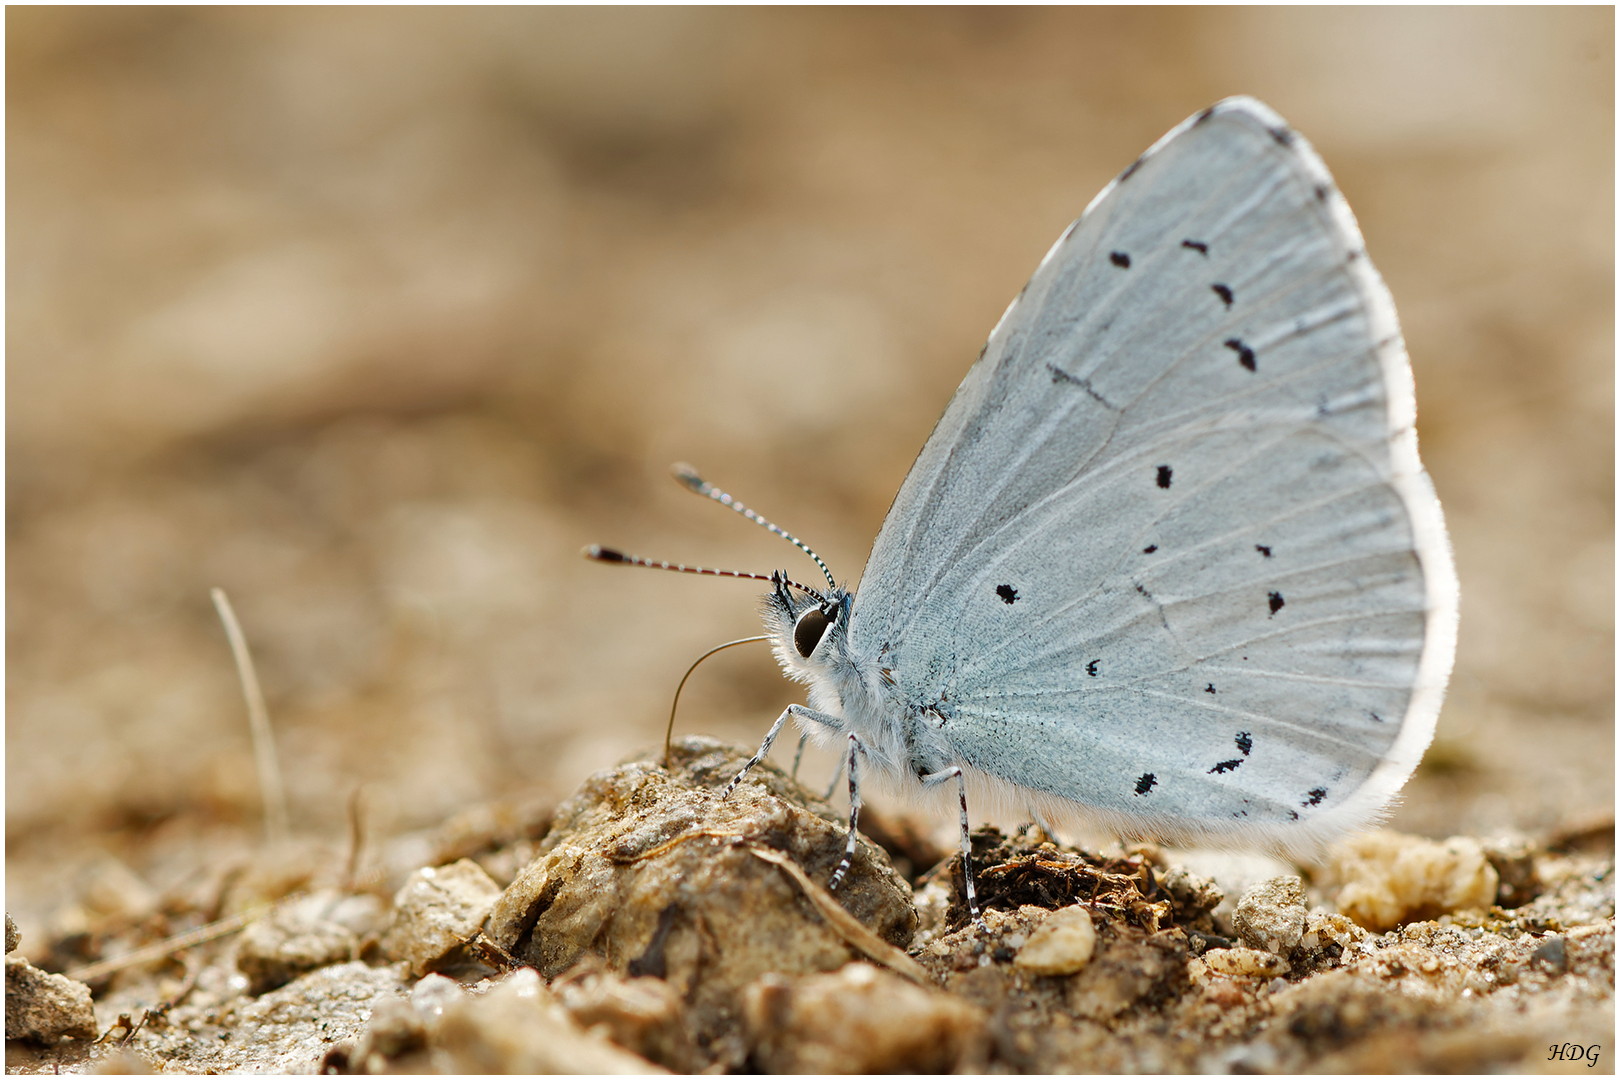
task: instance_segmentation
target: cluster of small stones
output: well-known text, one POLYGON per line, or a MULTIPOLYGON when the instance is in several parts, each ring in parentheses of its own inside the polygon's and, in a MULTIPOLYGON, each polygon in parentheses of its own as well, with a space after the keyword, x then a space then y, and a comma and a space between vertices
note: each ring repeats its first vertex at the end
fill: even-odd
MULTIPOLYGON (((963 903, 960 857, 946 859, 909 886, 883 848, 864 840, 836 899, 854 920, 829 919, 824 884, 844 852, 841 816, 766 764, 724 804, 716 795, 747 755, 709 739, 683 739, 669 765, 638 760, 597 775, 551 815, 518 829, 457 826, 459 839, 396 849, 418 860, 389 896, 339 887, 310 888, 231 939, 99 981, 92 1015, 89 987, 7 956, 8 1069, 377 1072, 1392 1071, 1546 1070, 1577 1048, 1613 1068, 1613 854, 1556 853, 1526 842, 1431 841, 1379 832, 1340 848, 1309 880, 1285 873, 1250 884, 1236 897, 1149 846, 1105 858, 981 829, 972 850, 984 921, 974 926, 963 903)), ((912 844, 903 857, 926 866, 926 851, 912 844)))

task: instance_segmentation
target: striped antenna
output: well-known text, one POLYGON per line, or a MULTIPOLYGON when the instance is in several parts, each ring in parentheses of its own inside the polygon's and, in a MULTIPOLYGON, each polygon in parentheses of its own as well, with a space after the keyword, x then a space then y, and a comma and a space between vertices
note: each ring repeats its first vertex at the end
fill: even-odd
POLYGON ((684 463, 677 463, 672 466, 672 473, 681 484, 693 492, 707 497, 737 512, 749 520, 790 542, 810 557, 823 572, 830 588, 836 588, 836 581, 823 560, 803 542, 743 505, 728 494, 702 479, 693 467, 684 463))
POLYGON ((652 560, 596 545, 589 545, 581 551, 584 557, 599 562, 639 566, 700 575, 719 576, 775 582, 795 588, 823 602, 827 601, 825 595, 819 591, 777 574, 763 574, 731 570, 689 566, 660 560, 652 560))

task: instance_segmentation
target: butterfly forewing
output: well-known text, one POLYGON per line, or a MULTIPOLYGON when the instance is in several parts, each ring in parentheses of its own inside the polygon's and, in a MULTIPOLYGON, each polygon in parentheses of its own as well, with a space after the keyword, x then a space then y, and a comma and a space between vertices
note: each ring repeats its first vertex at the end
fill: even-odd
POLYGON ((853 611, 850 653, 889 668, 911 707, 928 711, 967 766, 1092 809, 1108 821, 1191 835, 1266 834, 1283 842, 1321 822, 1338 829, 1388 798, 1427 743, 1439 695, 1413 703, 1435 614, 1451 571, 1438 511, 1412 451, 1402 458, 1411 391, 1392 311, 1349 215, 1312 150, 1259 103, 1234 99, 1181 126, 1109 187, 1052 250, 996 329, 914 465, 873 548, 853 611))

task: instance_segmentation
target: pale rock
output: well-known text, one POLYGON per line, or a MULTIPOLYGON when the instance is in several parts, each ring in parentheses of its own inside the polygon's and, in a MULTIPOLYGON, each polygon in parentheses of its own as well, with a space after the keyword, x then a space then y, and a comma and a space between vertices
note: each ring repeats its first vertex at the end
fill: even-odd
POLYGON ((604 1036, 584 1031, 550 993, 532 968, 519 968, 485 995, 467 995, 448 1004, 427 1035, 437 1071, 464 1073, 526 1073, 614 1075, 658 1073, 665 1071, 612 1043, 604 1036))
POLYGON ((292 901, 253 923, 244 931, 236 959, 237 968, 249 979, 251 993, 258 995, 283 986, 304 973, 354 959, 359 949, 359 938, 351 929, 330 917, 346 897, 323 892, 292 901))
POLYGON ((1355 835, 1330 848, 1320 881, 1340 911, 1369 931, 1384 932, 1407 922, 1470 909, 1487 909, 1497 900, 1499 877, 1478 840, 1461 836, 1438 842, 1385 830, 1355 835))
POLYGON ((1244 942, 1255 949, 1285 955, 1299 945, 1305 929, 1307 910, 1301 879, 1292 875, 1276 877, 1260 883, 1245 892, 1235 907, 1232 921, 1235 930, 1244 942))
POLYGON ((1043 976, 1060 976, 1076 974, 1092 960, 1096 945, 1096 932, 1090 913, 1083 907, 1076 905, 1054 911, 1044 919, 1018 953, 1014 961, 1015 966, 1031 974, 1043 976))
POLYGON ((1288 961, 1272 952, 1248 948, 1238 947, 1205 952, 1200 959, 1209 970, 1220 975, 1271 978, 1287 974, 1291 968, 1288 961))
POLYGON ((754 1062, 770 1073, 830 1073, 946 1072, 975 1064, 974 1052, 984 1037, 985 1017, 981 1010, 957 997, 932 988, 924 988, 870 964, 857 961, 834 973, 792 979, 776 974, 764 975, 748 988, 744 1013, 754 1062))
POLYGON ((94 1038, 98 1032, 89 987, 63 975, 45 972, 33 967, 24 957, 6 957, 5 1029, 7 1039, 26 1039, 51 1045, 64 1036, 84 1039, 94 1038))
POLYGON ((443 867, 424 867, 414 872, 395 896, 393 918, 380 944, 388 956, 408 962, 414 975, 424 975, 456 954, 479 930, 501 894, 500 888, 477 863, 465 858, 443 867))

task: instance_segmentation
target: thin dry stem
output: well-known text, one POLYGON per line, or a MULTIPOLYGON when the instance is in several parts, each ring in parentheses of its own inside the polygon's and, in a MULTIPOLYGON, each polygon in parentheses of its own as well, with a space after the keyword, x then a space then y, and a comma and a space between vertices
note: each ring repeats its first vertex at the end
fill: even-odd
POLYGON ((881 939, 839 904, 831 893, 811 879, 801 867, 784 853, 755 844, 749 844, 748 849, 754 856, 779 867, 793 879, 827 922, 845 941, 871 959, 887 967, 921 986, 930 987, 935 984, 926 969, 905 952, 881 939))
POLYGON ((264 806, 266 839, 272 845, 285 841, 289 833, 287 804, 267 708, 246 641, 233 609, 224 591, 216 586, 211 591, 212 598, 226 631, 234 656, 247 706, 264 806))

